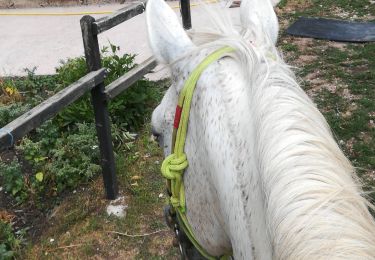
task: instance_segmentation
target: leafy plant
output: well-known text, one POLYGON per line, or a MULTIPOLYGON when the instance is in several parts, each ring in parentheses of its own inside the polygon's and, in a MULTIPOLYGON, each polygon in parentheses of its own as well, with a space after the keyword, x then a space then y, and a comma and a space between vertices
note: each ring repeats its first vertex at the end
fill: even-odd
MULTIPOLYGON (((154 88, 149 87, 153 84, 146 80, 140 80, 131 88, 117 97, 109 103, 109 109, 112 121, 117 124, 125 126, 132 131, 138 129, 144 122, 145 115, 149 110, 150 105, 155 103, 158 95, 154 93, 160 92, 154 88)), ((110 43, 110 47, 104 47, 102 50, 102 63, 103 67, 107 68, 107 76, 105 80, 105 85, 109 84, 136 66, 135 61, 135 55, 129 54, 118 55, 120 48, 110 43)), ((89 93, 78 101, 71 105, 58 115, 57 119, 60 125, 65 127, 76 122, 94 122, 94 116, 89 93)), ((87 73, 85 58, 81 57, 80 58, 70 59, 62 64, 57 70, 58 75, 57 77, 61 83, 61 86, 66 86, 76 81, 87 73)))
POLYGON ((12 81, 6 80, 7 81, 0 80, 0 103, 4 104, 8 104, 22 101, 22 97, 16 86, 14 85, 12 81))
POLYGON ((37 131, 38 141, 33 141, 28 138, 24 138, 21 144, 16 148, 23 153, 25 159, 33 166, 33 178, 30 178, 31 188, 36 193, 46 193, 56 195, 65 189, 77 187, 82 181, 86 181, 93 177, 100 169, 98 162, 99 154, 95 129, 94 124, 78 124, 70 130, 71 134, 67 133, 59 133, 57 127, 50 121, 37 131))
POLYGON ((18 256, 17 255, 17 251, 19 251, 22 242, 23 243, 24 242, 25 230, 20 230, 14 233, 11 224, 0 219, 0 260, 4 260, 13 259, 18 256))
POLYGON ((118 51, 120 51, 120 47, 114 45, 110 43, 110 47, 104 47, 101 51, 102 53, 102 66, 106 68, 108 73, 105 81, 105 85, 109 84, 129 71, 136 66, 135 62, 134 62, 136 55, 132 54, 125 54, 121 56, 118 55, 118 51), (108 48, 110 48, 111 52, 109 52, 108 48))
POLYGON ((4 222, 0 220, 0 259, 2 260, 11 259, 14 257, 15 253, 13 250, 17 248, 19 243, 19 241, 18 241, 13 233, 12 228, 9 224, 4 222))
POLYGON ((6 245, 2 243, 0 243, 0 260, 3 260, 12 259, 14 255, 14 252, 8 249, 6 245))
POLYGON ((20 93, 22 93, 25 99, 25 103, 29 104, 32 107, 37 105, 43 101, 49 96, 55 93, 59 90, 60 86, 55 75, 47 76, 41 76, 35 74, 35 68, 28 70, 30 69, 25 69, 28 75, 24 78, 13 79, 13 83, 17 88, 20 93))
POLYGON ((10 122, 14 119, 21 115, 30 109, 30 107, 28 104, 16 103, 11 103, 13 104, 5 105, 1 105, 0 108, 0 127, 4 126, 10 122))
POLYGON ((51 159, 44 167, 46 172, 55 173, 50 175, 51 179, 56 186, 56 190, 58 193, 67 188, 73 188, 78 186, 82 182, 88 181, 90 179, 99 172, 100 168, 99 164, 99 149, 97 145, 97 139, 94 124, 77 124, 77 132, 63 137, 56 140, 55 147, 49 151, 49 158, 51 159))
MULTIPOLYGON (((99 160, 99 150, 92 106, 89 93, 65 109, 55 118, 46 122, 21 141, 16 148, 19 159, 25 165, 23 173, 21 167, 17 160, 8 165, 2 163, 3 180, 8 186, 9 193, 13 194, 19 202, 25 201, 28 197, 36 202, 45 197, 55 196, 67 189, 74 189, 83 182, 87 182, 100 171, 99 160)), ((147 120, 154 104, 159 101, 162 95, 160 88, 157 84, 144 80, 140 80, 131 88, 110 102, 109 107, 112 124, 112 135, 115 148, 121 152, 128 151, 132 147, 135 135, 129 133, 138 129, 147 120)), ((9 83, 23 95, 22 102, 0 107, 0 120, 5 124, 17 117, 42 100, 76 81, 87 73, 86 63, 83 57, 69 59, 57 69, 57 76, 36 76, 33 69, 28 71, 28 76, 22 79, 12 79, 6 82, 8 87, 9 83)), ((135 55, 127 54, 119 55, 119 47, 111 45, 102 50, 103 67, 107 67, 108 73, 104 84, 108 84, 136 66, 134 61, 135 55)))
POLYGON ((20 164, 17 159, 13 159, 9 164, 6 164, 0 161, 0 175, 2 178, 5 191, 11 194, 15 198, 18 203, 22 202, 27 198, 27 194, 26 187, 24 179, 22 172, 22 168, 20 164))
POLYGON ((125 126, 114 124, 113 124, 111 128, 112 132, 111 134, 112 136, 114 145, 116 149, 129 150, 133 145, 136 135, 136 134, 129 133, 125 127, 125 126))
POLYGON ((70 58, 65 61, 60 61, 62 65, 57 68, 56 67, 57 77, 58 81, 61 83, 60 87, 63 88, 75 82, 86 74, 87 74, 87 67, 86 62, 84 57, 80 57, 76 58, 70 58))

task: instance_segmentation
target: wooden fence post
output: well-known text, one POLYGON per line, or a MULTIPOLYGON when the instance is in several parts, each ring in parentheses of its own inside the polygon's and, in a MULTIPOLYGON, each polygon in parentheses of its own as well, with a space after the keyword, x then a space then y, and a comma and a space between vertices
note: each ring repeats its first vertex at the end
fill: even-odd
POLYGON ((190 2, 190 0, 180 0, 181 13, 182 17, 182 21, 184 29, 187 30, 192 28, 191 19, 190 2))
MULTIPOLYGON (((94 110, 97 134, 98 138, 101 157, 102 172, 107 199, 111 200, 116 199, 118 192, 118 187, 116 175, 115 162, 112 142, 110 121, 108 109, 108 103, 104 92, 105 88, 104 83, 101 83, 91 90, 92 102, 94 110)), ((80 21, 87 66, 89 71, 95 71, 101 68, 101 59, 97 35, 94 26, 95 19, 87 14, 86 16, 82 17, 80 21)))

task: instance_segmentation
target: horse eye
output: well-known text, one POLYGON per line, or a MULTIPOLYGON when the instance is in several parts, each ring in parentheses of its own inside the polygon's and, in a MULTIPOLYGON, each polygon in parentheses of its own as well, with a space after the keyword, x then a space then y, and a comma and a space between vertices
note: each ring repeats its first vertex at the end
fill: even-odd
POLYGON ((151 131, 152 132, 151 139, 151 140, 156 142, 159 143, 160 143, 160 138, 161 134, 157 132, 153 127, 151 131))
POLYGON ((160 133, 158 133, 153 127, 151 131, 152 132, 152 136, 157 139, 160 137, 160 133))

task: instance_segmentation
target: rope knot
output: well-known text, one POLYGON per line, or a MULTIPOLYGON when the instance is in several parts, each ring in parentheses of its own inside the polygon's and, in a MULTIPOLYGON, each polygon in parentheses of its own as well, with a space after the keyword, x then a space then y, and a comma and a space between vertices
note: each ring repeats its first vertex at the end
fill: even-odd
POLYGON ((161 169, 162 175, 167 179, 172 180, 176 179, 180 179, 184 169, 188 166, 188 163, 187 158, 185 153, 182 153, 181 156, 178 156, 174 153, 164 159, 161 169))

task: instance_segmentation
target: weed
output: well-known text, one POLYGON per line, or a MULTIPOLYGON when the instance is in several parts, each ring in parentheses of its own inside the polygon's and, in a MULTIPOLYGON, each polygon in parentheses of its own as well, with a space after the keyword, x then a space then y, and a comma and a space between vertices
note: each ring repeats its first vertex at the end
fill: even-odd
MULTIPOLYGON (((65 190, 76 188, 80 183, 88 181, 99 172, 99 151, 96 134, 93 111, 89 93, 59 113, 57 117, 45 123, 22 140, 16 148, 19 154, 26 160, 28 171, 23 173, 20 167, 15 168, 15 162, 8 167, 2 162, 2 167, 7 170, 2 171, 3 179, 11 193, 20 201, 25 201, 28 196, 32 196, 34 201, 40 201, 43 196, 56 196, 65 190), (15 170, 19 171, 18 175, 13 174, 15 170)), ((5 105, 0 107, 0 121, 3 126, 42 100, 76 81, 87 73, 86 64, 83 57, 69 59, 57 69, 57 76, 36 76, 33 70, 28 70, 28 75, 23 79, 10 79, 0 82, 0 89, 5 89, 6 93, 22 93, 22 102, 5 105)), ((114 146, 123 153, 132 147, 135 135, 129 133, 129 130, 135 131, 148 119, 152 107, 161 97, 160 88, 156 85, 145 80, 140 80, 133 87, 110 102, 109 107, 112 123, 112 130, 114 146)), ((108 84, 136 66, 134 62, 135 55, 126 54, 118 55, 119 47, 112 45, 102 50, 103 66, 109 69, 105 83, 108 84)))
POLYGON ((100 168, 98 164, 99 153, 96 138, 95 128, 93 124, 77 124, 75 129, 71 129, 73 133, 65 135, 65 133, 59 131, 55 125, 54 126, 50 120, 37 131, 36 135, 40 141, 34 141, 25 137, 17 148, 23 155, 26 160, 32 165, 33 173, 33 178, 30 179, 32 191, 40 196, 45 194, 56 195, 66 189, 71 189, 76 187, 82 182, 88 181, 98 172, 100 168))
POLYGON ((114 146, 116 150, 128 151, 129 150, 133 147, 134 140, 137 135, 131 133, 127 131, 126 126, 123 125, 113 124, 111 129, 114 146))
POLYGON ((286 43, 286 44, 281 45, 283 51, 298 52, 298 47, 295 45, 290 43, 286 43))
POLYGON ((18 250, 20 246, 22 239, 22 233, 19 238, 14 234, 12 228, 10 224, 2 221, 1 219, 0 221, 0 260, 4 260, 13 259, 16 255, 16 250, 18 250))
POLYGON ((22 168, 20 164, 17 159, 13 159, 9 164, 6 164, 0 161, 0 177, 2 178, 3 184, 5 191, 9 193, 13 196, 18 203, 24 202, 27 197, 27 191, 25 181, 22 172, 22 168))
POLYGON ((110 46, 102 48, 102 64, 107 70, 107 76, 105 81, 105 85, 107 85, 123 75, 130 70, 136 66, 134 60, 136 55, 132 54, 125 54, 121 56, 118 55, 118 51, 120 51, 120 47, 114 45, 109 42, 110 46), (112 50, 110 53, 108 49, 112 50))
POLYGON ((0 103, 4 104, 8 104, 22 101, 22 97, 20 93, 17 88, 13 85, 6 82, 7 83, 0 81, 0 88, 1 92, 0 99, 0 103))
POLYGON ((4 105, 0 105, 0 126, 4 126, 10 122, 14 119, 21 115, 30 109, 31 107, 30 105, 21 103, 11 103, 13 104, 4 105))
MULTIPOLYGON (((150 110, 150 106, 156 103, 159 91, 154 87, 149 87, 153 84, 145 80, 140 80, 134 84, 132 88, 121 94, 109 103, 109 110, 112 122, 133 131, 137 130, 145 121, 145 116, 150 110)), ((107 68, 107 76, 105 82, 106 86, 136 66, 134 60, 136 55, 126 54, 118 56, 119 47, 110 44, 110 48, 106 47, 102 49, 102 63, 103 67, 107 68)), ((57 120, 61 126, 67 126, 79 122, 93 122, 94 116, 89 94, 87 94, 78 101, 71 105, 58 115, 57 120)), ((85 60, 82 56, 81 58, 71 59, 63 63, 61 67, 57 69, 58 77, 63 86, 66 86, 74 82, 87 73, 85 60)))
POLYGON ((35 68, 31 70, 26 69, 27 75, 25 78, 19 78, 11 80, 14 85, 22 95, 24 102, 32 107, 36 106, 43 101, 49 96, 57 92, 59 88, 59 84, 54 75, 50 76, 41 76, 35 75, 35 68))
POLYGON ((70 85, 78 80, 87 73, 87 68, 86 61, 84 57, 78 57, 76 58, 68 58, 65 62, 64 60, 60 61, 61 65, 57 68, 56 69, 56 73, 57 80, 61 83, 60 87, 61 89, 70 85))

